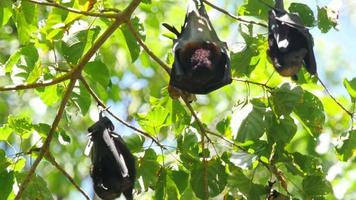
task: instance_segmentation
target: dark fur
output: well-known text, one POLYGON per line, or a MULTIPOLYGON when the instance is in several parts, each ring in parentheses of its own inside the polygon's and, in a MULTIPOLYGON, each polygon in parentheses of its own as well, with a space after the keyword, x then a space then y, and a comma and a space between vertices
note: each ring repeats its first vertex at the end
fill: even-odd
POLYGON ((129 200, 133 199, 132 191, 134 186, 136 170, 135 172, 135 159, 126 145, 120 136, 113 132, 114 126, 108 118, 104 117, 88 129, 91 133, 91 139, 93 143, 93 147, 91 153, 92 166, 91 169, 90 174, 94 183, 94 189, 96 194, 101 198, 107 200, 114 199, 118 197, 123 193, 125 197, 129 200), (114 157, 113 154, 104 139, 105 135, 111 138, 114 142, 116 150, 119 154, 122 154, 129 172, 129 176, 124 179, 121 173, 120 167, 114 157))

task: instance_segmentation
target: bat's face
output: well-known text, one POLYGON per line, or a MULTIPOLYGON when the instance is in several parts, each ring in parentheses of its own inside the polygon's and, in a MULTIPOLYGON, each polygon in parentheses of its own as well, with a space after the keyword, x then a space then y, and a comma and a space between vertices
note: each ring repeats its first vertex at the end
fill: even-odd
POLYGON ((313 42, 312 37, 308 31, 301 23, 299 16, 285 12, 272 10, 269 15, 269 31, 268 40, 269 48, 267 53, 271 60, 274 67, 278 73, 282 76, 286 76, 294 78, 298 78, 296 76, 302 65, 304 64, 307 70, 311 74, 316 74, 316 65, 313 50, 313 42))

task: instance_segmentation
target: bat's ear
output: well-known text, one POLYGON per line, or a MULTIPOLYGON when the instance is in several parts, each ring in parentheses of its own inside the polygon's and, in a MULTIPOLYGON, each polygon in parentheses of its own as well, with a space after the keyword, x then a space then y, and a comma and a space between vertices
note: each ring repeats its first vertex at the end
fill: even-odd
POLYGON ((170 25, 166 23, 162 23, 163 26, 167 29, 173 33, 178 37, 179 37, 180 33, 175 27, 170 25))

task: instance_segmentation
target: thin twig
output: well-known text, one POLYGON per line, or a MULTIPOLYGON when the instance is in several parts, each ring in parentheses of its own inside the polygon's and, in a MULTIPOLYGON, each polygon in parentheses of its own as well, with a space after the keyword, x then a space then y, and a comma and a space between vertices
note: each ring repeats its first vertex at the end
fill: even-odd
POLYGON ((81 75, 80 80, 84 86, 90 94, 95 100, 98 104, 99 106, 103 107, 106 111, 108 113, 118 121, 127 127, 149 138, 161 148, 165 149, 167 148, 163 145, 159 143, 159 141, 148 133, 145 132, 135 127, 123 120, 113 113, 110 110, 105 104, 97 95, 93 90, 85 79, 81 75))
POLYGON ((96 17, 109 18, 113 18, 113 19, 117 17, 117 14, 99 13, 90 12, 86 11, 79 10, 69 7, 64 6, 55 2, 56 1, 48 1, 50 0, 46 1, 48 2, 44 1, 26 0, 25 1, 40 5, 42 5, 54 7, 64 10, 74 13, 80 14, 82 15, 96 17))
POLYGON ((318 75, 317 78, 318 80, 324 88, 327 93, 339 107, 345 111, 351 118, 353 118, 353 114, 355 114, 351 112, 344 107, 341 103, 336 100, 336 99, 330 92, 326 86, 323 82, 319 77, 318 75))
POLYGON ((49 80, 42 81, 33 83, 27 83, 23 84, 6 86, 0 87, 0 91, 14 91, 18 90, 31 89, 43 87, 57 84, 67 80, 71 78, 72 73, 70 72, 60 76, 60 77, 49 80))
POLYGON ((44 156, 48 150, 55 131, 57 128, 62 116, 64 112, 65 107, 69 99, 75 85, 77 79, 81 76, 80 74, 84 67, 95 53, 112 34, 121 24, 130 19, 132 13, 142 1, 138 0, 133 0, 123 12, 118 14, 117 15, 113 24, 109 26, 103 34, 97 39, 93 45, 80 60, 77 65, 73 70, 73 73, 71 73, 71 80, 64 95, 59 108, 56 116, 46 139, 37 158, 31 167, 27 175, 24 180, 21 184, 18 192, 14 200, 20 200, 23 193, 33 176, 37 167, 44 156))
POLYGON ((236 78, 232 78, 232 80, 239 82, 243 82, 245 83, 257 85, 265 88, 269 90, 270 91, 276 88, 266 85, 268 84, 256 82, 248 80, 240 79, 236 78))
POLYGON ((213 8, 230 17, 241 22, 249 24, 253 24, 261 26, 266 28, 268 27, 267 25, 263 23, 257 22, 251 20, 247 20, 242 18, 229 13, 229 12, 224 9, 217 6, 206 0, 201 0, 205 3, 213 8))
POLYGON ((128 25, 129 30, 135 38, 136 40, 140 45, 152 59, 156 61, 169 75, 171 71, 171 70, 169 66, 154 54, 146 45, 141 39, 139 35, 135 30, 131 23, 132 22, 127 22, 127 27, 128 25))
POLYGON ((87 200, 90 200, 90 198, 86 192, 75 182, 74 178, 72 178, 70 174, 69 174, 58 164, 53 156, 49 153, 47 153, 46 157, 50 163, 58 169, 71 183, 87 200))

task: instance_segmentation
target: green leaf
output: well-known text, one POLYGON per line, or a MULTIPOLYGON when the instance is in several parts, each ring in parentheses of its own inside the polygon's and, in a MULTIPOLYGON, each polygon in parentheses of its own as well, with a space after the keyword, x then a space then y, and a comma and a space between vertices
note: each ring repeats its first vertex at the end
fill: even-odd
POLYGON ((335 28, 337 25, 337 19, 332 19, 328 14, 328 8, 326 7, 318 7, 318 28, 322 31, 320 32, 324 33, 328 32, 331 28, 335 28))
POLYGON ((241 30, 240 32, 244 39, 247 45, 246 46, 242 51, 236 53, 232 53, 231 55, 231 59, 232 73, 234 77, 240 77, 245 76, 250 77, 250 76, 252 72, 260 62, 262 56, 265 56, 265 49, 263 48, 266 42, 266 38, 262 35, 258 35, 254 37, 250 36, 249 34, 245 33, 241 30))
POLYGON ((1 1, 0 2, 0 29, 3 25, 7 24, 12 15, 11 9, 12 11, 11 5, 12 7, 12 1, 10 0, 3 0, 1 1))
POLYGON ((245 0, 243 5, 239 7, 238 12, 239 15, 245 16, 253 16, 258 18, 262 20, 267 20, 268 18, 268 12, 271 9, 264 4, 265 3, 272 6, 274 5, 274 1, 272 0, 267 0, 263 1, 264 3, 254 0, 245 0))
POLYGON ((292 3, 289 8, 289 11, 292 13, 297 13, 300 17, 304 25, 308 27, 312 27, 314 26, 314 22, 315 20, 313 11, 305 4, 299 3, 292 3))
POLYGON ((5 65, 5 72, 8 73, 12 72, 13 68, 21 59, 22 58, 25 60, 26 68, 25 70, 30 74, 33 69, 38 61, 39 55, 36 48, 35 48, 33 44, 29 44, 19 49, 12 54, 6 62, 5 65))
POLYGON ((102 62, 98 60, 90 62, 85 66, 84 70, 85 72, 90 78, 92 80, 99 83, 100 84, 105 88, 107 88, 109 85, 111 76, 107 66, 102 62))
POLYGON ((131 137, 125 137, 124 140, 128 147, 132 153, 140 152, 144 150, 143 145, 145 141, 145 138, 136 134, 134 135, 129 136, 131 137))
POLYGON ((274 117, 272 117, 267 133, 268 140, 272 143, 279 143, 285 145, 289 143, 292 138, 293 138, 297 131, 297 126, 294 122, 294 120, 289 116, 285 116, 287 117, 282 117, 278 119, 274 117))
POLYGON ((52 86, 47 86, 43 88, 36 88, 36 92, 44 103, 49 106, 50 106, 56 103, 60 100, 60 97, 57 91, 58 87, 57 85, 50 85, 52 86))
MULTIPOLYGON (((227 181, 227 175, 225 171, 225 167, 222 164, 220 160, 216 159, 211 159, 213 160, 208 161, 208 175, 207 180, 208 178, 208 183, 209 197, 214 197, 221 193, 224 189, 226 185, 227 181)), ((204 164, 202 163, 198 163, 193 166, 193 168, 191 172, 191 179, 190 183, 193 189, 193 190, 197 197, 203 199, 205 195, 204 194, 204 164)))
POLYGON ((240 192, 241 193, 249 199, 262 199, 266 196, 266 192, 264 186, 257 184, 253 183, 242 171, 242 170, 238 168, 231 165, 230 164, 230 168, 231 174, 229 175, 228 182, 228 187, 233 191, 236 193, 240 192))
POLYGON ((29 2, 23 1, 22 1, 20 5, 16 11, 15 14, 16 23, 18 36, 20 43, 24 45, 29 43, 31 38, 34 34, 36 32, 37 24, 37 15, 38 17, 37 10, 37 6, 34 4, 29 2))
POLYGON ((197 136, 194 133, 186 131, 177 138, 177 149, 181 152, 187 153, 191 153, 197 156, 199 151, 198 140, 197 136))
POLYGON ((1 126, 0 129, 0 141, 6 141, 13 131, 8 125, 9 124, 5 124, 1 126))
POLYGON ((161 169, 157 183, 155 190, 155 198, 158 200, 162 200, 167 199, 171 200, 176 200, 180 199, 180 195, 177 187, 166 169, 161 169))
POLYGON ((11 194, 13 185, 14 183, 14 174, 11 170, 11 172, 9 172, 5 170, 0 170, 0 186, 1 184, 0 191, 0 200, 7 200, 9 195, 11 194))
POLYGON ((4 150, 2 149, 0 149, 0 171, 6 170, 7 167, 11 164, 7 158, 4 150))
POLYGON ((48 124, 42 123, 38 123, 40 124, 36 124, 32 127, 43 137, 47 137, 48 134, 51 128, 52 127, 48 124))
POLYGON ((287 167, 289 171, 296 175, 323 175, 323 174, 320 161, 315 157, 307 155, 304 155, 300 153, 296 152, 290 154, 291 161, 290 159, 286 164, 287 167))
POLYGON ((346 136, 347 139, 343 140, 343 145, 337 148, 336 148, 338 155, 338 156, 341 161, 346 161, 356 155, 356 130, 351 130, 353 131, 348 132, 346 136))
POLYGON ((7 124, 9 128, 10 128, 16 133, 24 139, 29 138, 29 137, 31 134, 33 129, 32 120, 30 117, 24 116, 20 116, 16 117, 12 115, 11 114, 8 118, 7 124))
POLYGON ((221 121, 217 123, 216 128, 222 135, 227 136, 231 136, 232 132, 230 125, 231 123, 231 116, 227 116, 226 118, 221 121))
POLYGON ((147 149, 144 156, 138 161, 139 165, 137 171, 138 177, 142 176, 143 184, 146 191, 148 188, 149 187, 153 187, 155 186, 158 179, 157 175, 159 171, 160 167, 159 163, 157 161, 157 156, 153 149, 147 149))
POLYGON ((95 39, 99 33, 100 32, 100 28, 99 27, 95 27, 88 30, 85 30, 79 31, 75 33, 71 36, 65 40, 62 41, 61 52, 64 58, 71 64, 76 64, 78 61, 82 56, 87 49, 94 43, 95 39))
MULTIPOLYGON (((47 183, 43 180, 43 178, 35 174, 26 188, 22 196, 22 199, 27 200, 35 199, 48 200, 53 200, 52 194, 51 193, 47 187, 47 183)), ((15 175, 18 183, 22 183, 27 174, 28 173, 19 173, 15 175)))
POLYGON ((79 88, 79 92, 78 90, 74 91, 72 95, 74 96, 72 98, 77 105, 78 105, 83 116, 85 116, 89 110, 91 103, 91 98, 90 94, 82 83, 80 83, 79 88))
POLYGON ((275 111, 277 115, 289 115, 297 104, 301 103, 303 100, 303 90, 300 86, 296 86, 292 88, 290 84, 285 82, 282 86, 272 91, 272 98, 274 110, 275 111))
POLYGON ((343 82, 343 83, 351 98, 352 102, 356 102, 356 78, 354 78, 350 81, 346 79, 343 82))
MULTIPOLYGON (((121 27, 121 29, 125 38, 127 46, 131 56, 131 62, 134 62, 139 56, 141 50, 139 44, 133 35, 130 31, 126 24, 121 27)), ((131 20, 132 26, 137 33, 138 33, 140 37, 143 41, 145 40, 144 29, 143 25, 139 22, 139 18, 136 17, 131 20)))
POLYGON ((320 176, 308 176, 304 178, 302 183, 303 189, 303 190, 307 196, 316 196, 325 195, 332 192, 332 189, 331 185, 324 177, 320 176))
POLYGON ((181 194, 185 191, 188 186, 189 174, 181 170, 179 171, 172 171, 171 173, 172 179, 175 183, 181 194))
POLYGON ((307 91, 304 91, 303 100, 301 103, 296 104, 296 105, 293 110, 306 129, 312 136, 316 137, 322 132, 325 121, 325 117, 323 104, 322 103, 316 96, 311 93, 307 91))
POLYGON ((240 142, 244 142, 248 140, 255 140, 261 137, 265 131, 266 123, 265 118, 266 120, 266 108, 262 102, 256 101, 252 103, 252 109, 247 116, 242 122, 239 128, 237 135, 236 140, 240 142))
POLYGON ((158 105, 154 107, 146 114, 138 114, 138 122, 143 129, 152 134, 157 134, 159 133, 161 128, 168 125, 167 120, 169 116, 170 113, 163 107, 159 105, 158 105))

